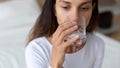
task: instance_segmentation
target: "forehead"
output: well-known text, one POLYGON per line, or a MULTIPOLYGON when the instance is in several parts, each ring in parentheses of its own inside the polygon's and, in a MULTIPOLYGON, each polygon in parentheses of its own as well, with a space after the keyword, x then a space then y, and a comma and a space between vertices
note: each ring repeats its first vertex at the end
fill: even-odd
POLYGON ((74 5, 80 6, 85 4, 89 4, 87 3, 92 4, 92 0, 56 0, 56 3, 62 3, 74 5))
POLYGON ((93 1, 91 0, 55 0, 59 2, 70 1, 68 2, 77 1, 82 1, 80 2, 85 1, 93 1))
POLYGON ((79 4, 88 3, 92 3, 92 0, 56 0, 56 3, 61 3, 74 4, 79 4))

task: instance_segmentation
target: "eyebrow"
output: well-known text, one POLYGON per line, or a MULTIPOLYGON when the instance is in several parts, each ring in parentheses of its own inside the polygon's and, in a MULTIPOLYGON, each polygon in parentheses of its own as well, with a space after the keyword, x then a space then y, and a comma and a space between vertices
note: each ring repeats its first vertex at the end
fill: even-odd
MULTIPOLYGON (((71 4, 72 3, 64 0, 59 0, 59 2, 63 2, 67 4, 71 4)), ((80 4, 83 5, 88 3, 92 3, 92 1, 87 1, 80 4)))
POLYGON ((81 5, 88 4, 88 3, 92 4, 92 1, 87 1, 82 3, 81 4, 81 5))
POLYGON ((71 2, 68 2, 64 0, 59 0, 59 2, 63 2, 67 4, 71 4, 71 2))

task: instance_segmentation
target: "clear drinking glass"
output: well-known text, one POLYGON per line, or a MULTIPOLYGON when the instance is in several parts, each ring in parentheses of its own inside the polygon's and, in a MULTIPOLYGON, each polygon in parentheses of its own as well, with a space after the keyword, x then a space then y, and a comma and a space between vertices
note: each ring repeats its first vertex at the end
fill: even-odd
MULTIPOLYGON (((77 30, 71 34, 66 37, 69 39, 70 39, 76 36, 79 36, 79 39, 74 43, 71 45, 75 45, 80 46, 80 44, 85 44, 86 40, 86 22, 84 17, 80 17, 78 21, 77 20, 78 26, 78 30, 77 30)), ((73 20, 73 22, 74 22, 74 21, 73 20)))

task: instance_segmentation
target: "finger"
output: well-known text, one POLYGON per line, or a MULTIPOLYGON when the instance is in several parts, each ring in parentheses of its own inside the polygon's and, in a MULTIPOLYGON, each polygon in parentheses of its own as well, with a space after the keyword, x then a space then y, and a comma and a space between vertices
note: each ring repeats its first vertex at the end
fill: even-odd
POLYGON ((67 40, 64 44, 64 46, 65 48, 69 46, 75 42, 79 39, 79 36, 76 36, 71 39, 67 40))
POLYGON ((76 25, 62 32, 59 38, 60 40, 61 41, 65 39, 66 37, 67 36, 72 33, 76 31, 78 28, 78 26, 76 25))
MULTIPOLYGON (((58 26, 57 30, 55 31, 55 33, 53 34, 53 36, 55 40, 54 41, 58 41, 58 43, 61 43, 62 42, 65 36, 62 36, 61 38, 60 35, 62 34, 63 35, 64 35, 63 31, 72 27, 75 26, 76 23, 74 22, 74 23, 67 22, 58 26), (60 38, 59 37, 60 37, 60 38)), ((68 30, 68 31, 70 31, 68 30)), ((71 30, 71 29, 70 29, 71 30)), ((73 30, 74 31, 74 30, 73 30)))
POLYGON ((78 24, 75 22, 69 23, 71 22, 66 22, 61 24, 60 24, 54 34, 56 34, 54 35, 58 37, 63 31, 72 27, 78 24))

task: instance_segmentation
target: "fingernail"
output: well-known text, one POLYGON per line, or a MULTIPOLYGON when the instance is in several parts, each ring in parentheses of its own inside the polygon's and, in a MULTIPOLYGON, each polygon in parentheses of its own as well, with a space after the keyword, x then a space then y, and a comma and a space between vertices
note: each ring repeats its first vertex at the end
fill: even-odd
POLYGON ((76 25, 73 27, 76 29, 79 27, 76 25))
POLYGON ((79 39, 77 42, 77 44, 81 44, 80 45, 82 44, 82 40, 79 39))
POLYGON ((74 36, 77 38, 79 38, 79 35, 74 36))

